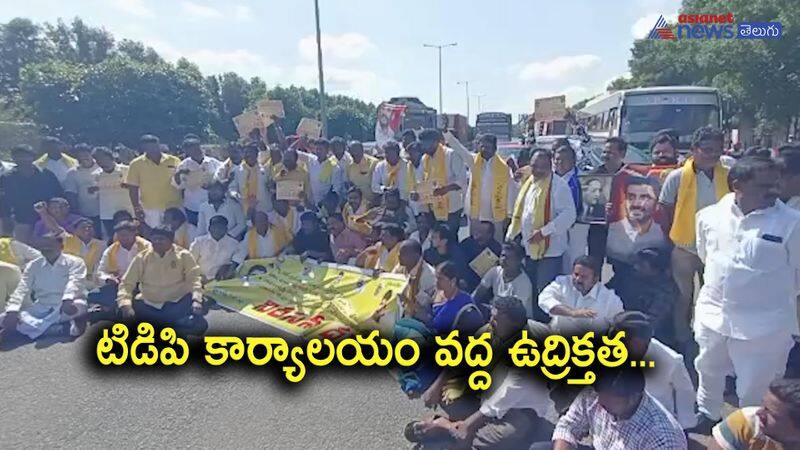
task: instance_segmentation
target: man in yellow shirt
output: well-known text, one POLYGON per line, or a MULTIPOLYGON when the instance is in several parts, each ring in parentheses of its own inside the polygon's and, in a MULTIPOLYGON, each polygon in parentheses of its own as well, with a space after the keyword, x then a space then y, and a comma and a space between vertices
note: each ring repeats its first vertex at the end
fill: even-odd
POLYGON ((201 334, 207 325, 202 317, 204 311, 203 304, 202 273, 195 259, 189 251, 173 244, 174 235, 170 228, 158 227, 152 230, 151 235, 152 246, 136 255, 122 279, 118 292, 117 303, 124 319, 136 318, 143 321, 171 326, 189 327, 194 332, 201 334), (134 291, 138 288, 139 294, 134 297, 134 291))
POLYGON ((297 200, 290 200, 290 206, 295 206, 298 204, 306 204, 312 201, 311 188, 308 171, 305 168, 298 165, 298 155, 296 150, 289 148, 283 154, 283 159, 282 164, 277 167, 275 172, 274 179, 276 186, 282 181, 298 181, 302 183, 302 197, 297 200))
POLYGON ((151 227, 157 227, 163 223, 163 212, 168 208, 181 206, 180 192, 172 185, 172 179, 180 159, 172 155, 162 153, 159 139, 152 135, 145 135, 140 138, 140 149, 143 154, 134 159, 130 165, 126 181, 131 201, 137 218, 151 227))
POLYGON ((364 153, 363 144, 359 141, 351 141, 348 147, 348 150, 351 157, 352 161, 346 168, 346 178, 348 182, 359 189, 362 193, 368 205, 374 205, 374 195, 371 188, 373 173, 378 160, 371 156, 364 153))

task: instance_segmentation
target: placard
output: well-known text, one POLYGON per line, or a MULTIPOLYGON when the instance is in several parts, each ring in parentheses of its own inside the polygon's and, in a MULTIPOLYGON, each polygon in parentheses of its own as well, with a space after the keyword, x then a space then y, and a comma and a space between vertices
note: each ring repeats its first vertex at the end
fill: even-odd
POLYGON ((416 186, 416 191, 419 196, 419 202, 425 204, 430 204, 434 202, 434 197, 433 193, 435 189, 435 183, 431 180, 427 180, 418 182, 416 186))
POLYGON ((492 268, 496 266, 500 261, 498 256, 487 247, 469 263, 470 268, 481 278, 492 268))
POLYGON ((322 128, 322 122, 314 119, 306 118, 302 118, 296 130, 296 134, 300 136, 305 136, 309 138, 318 138, 321 136, 322 128))
POLYGON ((611 193, 612 189, 613 175, 605 174, 585 174, 579 176, 582 191, 583 209, 578 216, 578 222, 593 224, 606 224, 606 206, 611 200, 611 193))
POLYGON ((253 130, 256 129, 261 130, 262 134, 265 134, 265 130, 268 125, 266 118, 256 111, 246 111, 239 115, 240 116, 233 117, 233 121, 237 129, 238 134, 243 138, 248 137, 253 130))
POLYGON ((262 99, 255 103, 256 111, 263 115, 262 116, 271 121, 272 115, 280 118, 285 118, 285 112, 283 104, 281 100, 262 99))
POLYGON ((276 182, 276 196, 277 200, 298 200, 302 198, 301 194, 303 193, 304 189, 303 182, 295 180, 284 180, 276 182))

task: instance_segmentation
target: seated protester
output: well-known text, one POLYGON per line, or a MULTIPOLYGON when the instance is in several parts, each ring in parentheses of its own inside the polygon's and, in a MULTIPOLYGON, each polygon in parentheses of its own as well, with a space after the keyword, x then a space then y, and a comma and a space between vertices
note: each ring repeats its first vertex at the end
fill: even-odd
POLYGON ((119 283, 135 256, 150 247, 150 243, 143 238, 138 236, 138 223, 129 220, 119 222, 114 228, 114 242, 103 252, 96 270, 95 278, 99 287, 99 292, 89 293, 88 298, 89 302, 99 304, 111 310, 115 309, 119 283))
POLYGON ((313 201, 309 174, 306 168, 298 164, 298 153, 294 148, 290 148, 283 152, 283 156, 282 163, 274 167, 274 171, 273 180, 276 185, 275 189, 277 189, 277 185, 283 181, 288 181, 299 182, 302 186, 302 191, 298 199, 289 201, 290 206, 295 207, 299 205, 311 205, 313 201))
POLYGON ((13 238, 13 219, 9 218, 2 219, 2 235, 0 235, 0 262, 4 262, 10 264, 15 265, 23 270, 27 263, 41 257, 41 253, 37 250, 13 238))
POLYGON ((243 152, 241 147, 236 143, 230 143, 227 148, 227 153, 228 157, 220 166, 214 176, 214 180, 218 181, 227 187, 233 179, 233 175, 236 169, 241 165, 243 158, 243 152))
POLYGON ((269 222, 268 215, 262 211, 256 211, 254 215, 254 226, 246 232, 244 238, 238 245, 238 249, 233 257, 233 262, 240 266, 246 259, 254 259, 269 258, 277 256, 286 248, 290 241, 291 237, 287 234, 283 228, 274 226, 269 222))
POLYGON ((498 241, 494 239, 495 229, 495 224, 488 221, 483 221, 475 224, 471 228, 471 236, 463 240, 459 245, 467 265, 464 277, 465 285, 465 289, 470 292, 474 291, 476 287, 480 284, 482 276, 486 273, 478 274, 470 264, 474 260, 486 250, 490 251, 495 257, 499 257, 502 249, 501 245, 498 241))
POLYGON ((190 321, 194 323, 194 331, 202 333, 207 325, 203 320, 191 321, 192 316, 200 316, 203 312, 202 273, 191 252, 173 243, 174 233, 170 227, 160 226, 151 231, 151 246, 134 257, 119 286, 117 302, 123 319, 136 319, 162 325, 173 326, 190 326, 190 321))
POLYGON ((15 265, 0 261, 0 310, 5 311, 7 302, 11 295, 16 290, 21 278, 21 273, 20 268, 15 265))
POLYGON ((522 263, 524 256, 524 250, 521 245, 513 241, 504 243, 500 255, 500 265, 492 268, 485 274, 480 284, 475 290, 473 294, 476 303, 493 304, 498 297, 514 297, 521 301, 525 309, 527 318, 533 319, 533 289, 529 279, 523 270, 522 263))
POLYGON ((432 306, 433 299, 436 294, 436 270, 422 259, 422 248, 418 242, 411 240, 405 240, 399 244, 398 264, 394 271, 408 277, 409 281, 402 297, 402 304, 403 316, 415 318, 424 324, 430 327, 432 316, 432 306))
POLYGON ((258 162, 258 154, 259 150, 257 144, 251 144, 244 148, 244 158, 241 164, 232 171, 231 181, 228 187, 230 195, 239 203, 242 210, 246 217, 251 218, 254 211, 262 211, 266 212, 272 210, 271 199, 267 189, 268 185, 268 175, 266 171, 258 162))
POLYGON ((196 234, 196 228, 187 221, 184 212, 179 208, 168 208, 164 213, 164 224, 171 229, 174 235, 174 243, 180 247, 186 249, 188 249, 196 234))
POLYGON ((670 263, 669 253, 661 249, 643 249, 636 254, 634 260, 634 271, 623 277, 615 275, 606 286, 614 290, 620 298, 626 311, 640 311, 649 317, 655 331, 655 337, 661 342, 670 346, 675 345, 674 339, 672 315, 674 306, 677 302, 680 294, 677 286, 669 271, 670 263))
POLYGON ((331 236, 331 248, 333 252, 335 262, 342 264, 350 264, 367 246, 367 242, 363 236, 346 227, 342 215, 336 212, 327 219, 328 229, 331 236))
POLYGON ((425 261, 435 267, 446 261, 452 262, 457 268, 459 280, 461 280, 466 272, 466 263, 463 254, 458 246, 456 237, 451 233, 450 229, 446 224, 435 224, 431 231, 431 247, 422 253, 425 261))
POLYGON ((641 372, 634 369, 617 368, 604 371, 598 378, 592 389, 587 388, 574 400, 567 413, 559 419, 552 437, 552 442, 538 443, 530 447, 531 450, 554 449, 592 449, 683 450, 688 449, 686 437, 678 422, 645 390, 645 379, 641 372), (578 443, 586 437, 591 437, 593 447, 582 446, 578 443))
POLYGON ((209 233, 209 223, 211 218, 218 215, 225 217, 228 221, 228 234, 238 240, 246 230, 246 222, 243 210, 241 205, 226 196, 226 188, 221 182, 214 182, 207 187, 207 201, 203 202, 199 207, 197 229, 196 233, 198 237, 209 233))
MULTIPOLYGON (((46 213, 55 220, 59 227, 70 233, 74 232, 77 222, 82 216, 70 213, 70 205, 66 199, 58 197, 54 197, 46 202, 46 213)), ((33 230, 34 237, 40 237, 50 232, 50 229, 41 218, 41 213, 37 210, 40 215, 39 219, 35 224, 33 230)))
POLYGON ((434 220, 432 214, 428 212, 421 212, 415 217, 417 229, 409 235, 409 239, 417 241, 421 244, 423 252, 427 250, 431 247, 431 230, 434 224, 434 220))
POLYGON ((399 226, 408 234, 416 230, 416 222, 412 210, 401 199, 400 192, 396 189, 387 189, 384 193, 382 206, 378 208, 377 222, 388 223, 394 223, 399 226))
POLYGON ((322 221, 327 222, 327 219, 333 214, 340 213, 339 198, 335 191, 330 191, 325 194, 322 201, 318 205, 318 212, 319 216, 322 221))
POLYGON ((619 331, 625 331, 624 341, 631 361, 651 361, 655 362, 655 368, 644 371, 647 392, 661 404, 679 423, 684 430, 696 426, 696 418, 694 412, 695 393, 692 382, 685 365, 683 356, 677 353, 653 337, 653 327, 648 317, 643 313, 636 311, 626 311, 616 315, 608 335, 613 338, 619 331))
POLYGON ((708 450, 725 450, 729 449, 756 450, 786 450, 800 448, 800 379, 783 378, 772 381, 760 406, 746 407, 733 412, 713 428, 708 450))
POLYGON ((356 232, 365 236, 369 236, 372 232, 371 224, 364 218, 368 211, 367 202, 364 201, 362 191, 357 187, 353 186, 348 189, 347 196, 347 201, 342 210, 343 217, 348 228, 356 232))
POLYGON ((622 302, 614 292, 600 283, 601 267, 597 260, 589 256, 583 256, 576 259, 573 265, 573 272, 571 276, 565 275, 558 277, 542 291, 538 298, 538 304, 541 309, 552 317, 550 327, 555 333, 564 334, 582 333, 586 331, 606 331, 616 314, 623 311, 622 302))
MULTIPOLYGON (((438 266, 436 270, 436 284, 438 292, 432 304, 432 319, 431 324, 432 328, 437 335, 445 336, 456 327, 459 314, 466 305, 474 305, 474 301, 470 295, 460 289, 460 273, 457 265, 450 261, 445 261, 438 266)), ((472 327, 472 330, 465 330, 473 333, 478 327, 472 327)))
POLYGON ((229 278, 233 275, 233 259, 239 248, 239 242, 228 235, 228 221, 225 217, 218 215, 210 218, 209 233, 195 238, 190 247, 190 251, 199 265, 203 276, 204 282, 229 278))
POLYGON ((273 204, 274 210, 268 213, 269 221, 274 226, 283 228, 284 232, 293 237, 300 229, 300 214, 295 206, 291 206, 287 200, 274 200, 273 204))
POLYGON ((386 224, 380 224, 380 240, 375 244, 365 249, 356 259, 356 266, 367 269, 378 270, 386 272, 393 272, 399 262, 399 243, 405 239, 405 235, 402 229, 395 224, 391 223, 386 224))
MULTIPOLYGON (((545 383, 518 368, 508 365, 498 357, 489 368, 493 386, 487 391, 479 393, 477 400, 471 392, 463 394, 455 403, 465 404, 468 416, 462 420, 457 417, 441 417, 409 424, 406 429, 406 437, 412 441, 425 441, 430 439, 443 438, 453 443, 455 448, 503 449, 528 448, 535 436, 530 431, 539 431, 547 424, 542 418, 553 408, 545 383)), ((479 332, 491 332, 491 344, 495 351, 501 351, 513 345, 526 327, 525 310, 519 299, 511 297, 500 297, 492 308, 491 325, 484 326, 479 332)), ((440 398, 441 393, 431 392, 431 403, 440 398)), ((449 405, 442 408, 451 411, 457 409, 449 405)))
POLYGON ((44 334, 53 325, 70 322, 69 334, 74 337, 81 335, 85 330, 87 323, 86 293, 84 285, 87 274, 86 266, 80 258, 63 253, 63 241, 61 236, 54 233, 46 233, 39 241, 39 246, 42 256, 28 264, 23 272, 18 286, 8 300, 4 313, 0 315, 0 327, 4 336, 10 331, 15 330, 33 340, 44 334), (23 302, 29 297, 35 301, 30 305, 23 308, 23 302))
POLYGON ((333 257, 330 245, 330 239, 327 233, 320 228, 319 219, 313 212, 305 212, 300 216, 301 228, 292 241, 293 253, 321 261, 333 261, 333 257))

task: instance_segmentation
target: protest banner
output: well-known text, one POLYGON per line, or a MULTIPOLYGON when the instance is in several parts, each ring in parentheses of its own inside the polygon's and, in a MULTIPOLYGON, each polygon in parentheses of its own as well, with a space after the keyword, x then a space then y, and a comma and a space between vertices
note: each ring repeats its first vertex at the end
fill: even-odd
POLYGON ((318 120, 307 118, 302 118, 297 127, 296 132, 297 135, 315 139, 319 138, 321 136, 322 128, 322 123, 318 120))
POLYGON ((386 316, 394 316, 398 310, 397 297, 406 288, 407 280, 403 275, 384 273, 374 275, 373 271, 330 263, 322 263, 309 259, 303 260, 295 256, 244 261, 238 273, 241 278, 212 282, 206 286, 205 295, 224 307, 265 323, 293 336, 308 338, 315 337, 338 339, 358 331, 375 312, 382 308, 387 312, 386 316))

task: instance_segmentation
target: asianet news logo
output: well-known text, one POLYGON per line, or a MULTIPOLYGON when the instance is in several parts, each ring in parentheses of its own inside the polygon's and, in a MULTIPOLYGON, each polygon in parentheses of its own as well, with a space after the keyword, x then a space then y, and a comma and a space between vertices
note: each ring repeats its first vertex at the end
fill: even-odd
POLYGON ((781 22, 744 22, 736 23, 733 14, 729 12, 725 14, 679 14, 678 23, 674 30, 666 21, 662 14, 658 19, 655 25, 649 34, 648 39, 666 40, 695 39, 780 39, 782 32, 781 22))

